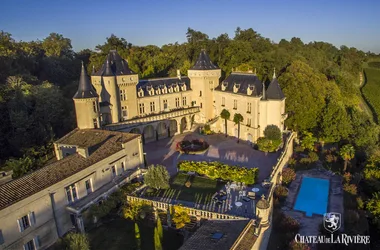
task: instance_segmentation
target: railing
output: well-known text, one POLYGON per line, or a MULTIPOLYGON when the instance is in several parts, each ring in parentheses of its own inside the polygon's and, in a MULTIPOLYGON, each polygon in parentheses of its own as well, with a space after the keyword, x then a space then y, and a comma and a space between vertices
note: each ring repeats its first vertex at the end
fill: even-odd
POLYGON ((106 125, 105 128, 106 129, 112 130, 116 130, 124 127, 130 125, 137 125, 149 122, 154 122, 156 121, 169 119, 179 117, 185 115, 193 114, 199 112, 199 107, 189 107, 191 108, 187 108, 175 109, 167 112, 163 112, 155 114, 150 114, 146 116, 139 117, 133 118, 129 120, 113 124, 106 125))
POLYGON ((215 123, 219 118, 219 116, 216 117, 212 119, 206 123, 207 125, 211 125, 215 123))

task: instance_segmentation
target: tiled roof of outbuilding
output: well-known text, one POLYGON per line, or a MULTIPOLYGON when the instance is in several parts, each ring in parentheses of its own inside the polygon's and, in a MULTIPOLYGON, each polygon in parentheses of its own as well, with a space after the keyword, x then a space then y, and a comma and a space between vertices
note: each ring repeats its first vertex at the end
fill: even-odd
POLYGON ((57 141, 57 143, 82 147, 87 147, 89 151, 89 157, 85 158, 76 153, 65 157, 29 174, 17 179, 11 181, 0 186, 0 210, 18 202, 55 184, 114 154, 122 150, 122 144, 140 136, 141 135, 119 132, 94 129, 88 129, 82 130, 76 129, 57 141))
POLYGON ((209 250, 228 250, 232 247, 247 225, 251 221, 247 219, 248 220, 214 220, 206 221, 183 245, 180 249, 181 250, 208 249, 209 250), (213 234, 217 233, 222 236, 219 239, 213 238, 213 234))

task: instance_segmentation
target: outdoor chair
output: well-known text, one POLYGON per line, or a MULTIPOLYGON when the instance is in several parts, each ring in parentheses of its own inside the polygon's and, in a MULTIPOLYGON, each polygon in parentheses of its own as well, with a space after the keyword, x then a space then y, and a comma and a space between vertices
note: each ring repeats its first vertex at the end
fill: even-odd
POLYGON ((252 199, 255 199, 256 193, 254 192, 248 192, 247 198, 248 197, 252 199))

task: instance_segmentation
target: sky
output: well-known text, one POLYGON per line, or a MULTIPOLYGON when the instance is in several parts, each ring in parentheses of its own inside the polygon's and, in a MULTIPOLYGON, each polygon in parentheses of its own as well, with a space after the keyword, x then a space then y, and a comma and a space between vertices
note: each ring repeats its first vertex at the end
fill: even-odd
POLYGON ((0 0, 0 30, 11 33, 14 39, 26 41, 42 39, 48 36, 52 31, 71 39, 74 50, 78 51, 85 48, 94 49, 96 45, 104 43, 106 38, 113 34, 124 38, 129 42, 135 45, 146 45, 151 44, 161 46, 165 44, 186 41, 186 33, 188 27, 208 34, 211 39, 223 33, 227 33, 232 39, 237 26, 243 29, 252 28, 263 36, 275 42, 279 42, 283 38, 289 40, 293 37, 299 37, 306 43, 313 41, 322 41, 331 43, 338 47, 344 45, 357 48, 366 51, 380 53, 380 0, 256 0, 141 0, 137 1, 125 0, 26 0, 0 0))

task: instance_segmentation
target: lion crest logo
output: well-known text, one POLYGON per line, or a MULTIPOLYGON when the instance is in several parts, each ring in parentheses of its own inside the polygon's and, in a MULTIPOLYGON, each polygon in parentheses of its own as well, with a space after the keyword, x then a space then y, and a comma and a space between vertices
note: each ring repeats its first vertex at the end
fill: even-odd
POLYGON ((341 228, 341 214, 339 213, 331 212, 329 213, 325 213, 323 219, 323 224, 325 229, 331 233, 333 233, 341 228))

